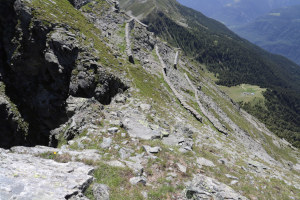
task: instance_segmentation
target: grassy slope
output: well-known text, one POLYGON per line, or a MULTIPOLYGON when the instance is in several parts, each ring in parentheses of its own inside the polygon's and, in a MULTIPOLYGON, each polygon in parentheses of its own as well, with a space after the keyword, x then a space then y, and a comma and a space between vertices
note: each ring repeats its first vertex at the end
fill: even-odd
POLYGON ((264 99, 263 92, 267 90, 262 88, 261 88, 258 86, 246 84, 243 84, 235 86, 231 87, 221 86, 219 87, 226 92, 234 101, 239 102, 247 102, 260 101, 264 101, 264 99))

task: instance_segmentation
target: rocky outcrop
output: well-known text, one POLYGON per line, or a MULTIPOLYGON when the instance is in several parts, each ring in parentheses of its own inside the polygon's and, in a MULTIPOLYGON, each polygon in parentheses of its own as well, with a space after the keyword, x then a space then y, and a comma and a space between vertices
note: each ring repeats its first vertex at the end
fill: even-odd
POLYGON ((69 117, 68 121, 57 128, 51 131, 49 145, 56 146, 59 138, 66 140, 70 140, 81 133, 88 130, 91 127, 96 126, 101 123, 102 119, 103 119, 101 113, 103 106, 99 102, 94 99, 80 98, 76 98, 71 96, 66 100, 67 104, 67 113, 69 117))
MULTIPOLYGON (((68 25, 47 24, 35 18, 30 7, 28 7, 30 0, 24 1, 16 0, 15 2, 1 1, 1 27, 5 27, 5 31, 1 30, 1 39, 0 43, 1 51, 1 61, 5 64, 0 66, 0 71, 2 80, 6 86, 6 94, 15 105, 17 110, 29 125, 27 133, 27 140, 22 144, 31 145, 39 144, 48 145, 50 131, 58 127, 69 119, 66 109, 66 100, 70 94, 77 97, 94 98, 103 104, 110 104, 112 97, 128 88, 119 78, 106 71, 102 66, 97 63, 98 58, 92 55, 94 50, 87 47, 78 40, 84 36, 80 33, 75 31, 71 31, 68 25)), ((81 3, 86 1, 76 1, 76 4, 81 3)), ((15 144, 7 144, 7 146, 11 146, 15 144)), ((6 131, 5 135, 11 134, 6 131)))
POLYGON ((82 194, 92 181, 94 179, 91 175, 93 168, 84 164, 76 162, 62 163, 58 163, 52 160, 35 157, 31 155, 12 153, 6 150, 0 149, 0 199, 68 199, 77 197, 81 199, 86 199, 82 194))
POLYGON ((215 199, 219 200, 223 199, 242 200, 247 200, 247 198, 234 191, 232 188, 222 183, 221 183, 214 179, 203 175, 196 175, 186 190, 186 198, 189 199, 199 200, 206 199, 215 199))

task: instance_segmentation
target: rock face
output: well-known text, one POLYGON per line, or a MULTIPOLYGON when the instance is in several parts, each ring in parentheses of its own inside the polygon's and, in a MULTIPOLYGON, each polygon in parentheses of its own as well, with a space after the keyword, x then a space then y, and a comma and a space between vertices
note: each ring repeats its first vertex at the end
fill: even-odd
POLYGON ((30 155, 11 153, 0 148, 0 199, 68 199, 74 196, 79 195, 87 188, 94 178, 90 175, 93 170, 93 168, 77 162, 63 163, 58 163, 54 161, 40 158, 30 155))
MULTIPOLYGON (((12 1, 5 0, 0 3, 1 10, 0 19, 1 26, 0 55, 1 63, 0 67, 1 79, 6 86, 6 94, 16 106, 15 108, 29 125, 26 131, 27 139, 23 138, 15 141, 8 142, 6 148, 20 143, 28 145, 33 145, 37 144, 48 145, 50 132, 64 123, 69 119, 66 109, 66 99, 71 95, 77 97, 94 98, 104 104, 108 104, 116 94, 125 90, 128 88, 119 78, 109 73, 101 66, 97 62, 98 59, 92 53, 93 49, 87 52, 87 47, 78 40, 83 37, 80 33, 74 33, 70 31, 68 26, 59 26, 56 24, 44 24, 33 16, 31 8, 27 7, 31 0, 23 1, 20 0, 12 1)), ((17 125, 11 125, 15 127, 6 127, 2 132, 0 140, 4 141, 3 135, 8 135, 15 130, 17 125)), ((15 118, 8 113, 4 113, 3 109, 9 104, 1 103, 1 115, 5 118, 15 118)), ((77 8, 88 2, 87 0, 74 0, 73 2, 77 8)))

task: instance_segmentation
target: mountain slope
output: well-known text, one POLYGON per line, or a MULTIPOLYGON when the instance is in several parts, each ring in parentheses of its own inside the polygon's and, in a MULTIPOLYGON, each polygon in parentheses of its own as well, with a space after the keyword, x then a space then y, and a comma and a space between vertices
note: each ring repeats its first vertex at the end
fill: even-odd
POLYGON ((300 30, 300 5, 296 6, 289 7, 273 10, 267 15, 257 18, 254 22, 232 29, 241 36, 258 45, 270 52, 282 55, 290 59, 299 64, 300 64, 300 42, 299 38, 300 30))
POLYGON ((211 1, 201 0, 194 1, 186 0, 178 0, 178 2, 186 6, 194 9, 199 11, 203 13, 207 16, 217 20, 223 23, 232 28, 251 22, 257 18, 268 13, 273 9, 300 4, 300 0, 209 0, 211 1))
POLYGON ((289 143, 273 134, 264 125, 233 102, 208 76, 205 66, 194 61, 182 51, 147 30, 146 26, 120 10, 116 2, 103 0, 88 1, 46 0, 5 0, 0 2, 0 25, 0 36, 0 74, 0 106, 1 122, 0 145, 0 199, 74 199, 149 200, 170 199, 179 200, 224 199, 242 200, 251 199, 299 199, 300 189, 300 151, 289 143), (47 135, 49 144, 54 147, 39 146, 47 139, 38 140, 41 135, 47 135), (24 124, 24 120, 28 126, 13 126, 24 124), (27 147, 14 145, 26 145, 35 147, 27 147))
MULTIPOLYGON (((172 1, 172 7, 165 7, 153 6, 151 14, 144 10, 148 14, 144 16, 143 21, 149 25, 149 30, 160 36, 173 45, 182 48, 184 52, 195 60, 206 65, 209 71, 213 72, 217 78, 217 83, 222 85, 231 86, 238 85, 244 83, 255 85, 269 89, 264 93, 265 101, 262 105, 250 104, 244 105, 246 109, 268 125, 269 127, 281 137, 285 137, 295 145, 300 145, 299 141, 300 137, 300 67, 294 63, 281 56, 273 55, 246 41, 227 29, 224 25, 206 17, 198 12, 172 1)), ((145 2, 133 1, 121 1, 121 5, 129 11, 134 13, 135 8, 142 8, 145 2)), ((157 2, 166 2, 163 0, 145 1, 148 4, 156 5, 157 2)), ((137 9, 141 14, 144 9, 137 9)))

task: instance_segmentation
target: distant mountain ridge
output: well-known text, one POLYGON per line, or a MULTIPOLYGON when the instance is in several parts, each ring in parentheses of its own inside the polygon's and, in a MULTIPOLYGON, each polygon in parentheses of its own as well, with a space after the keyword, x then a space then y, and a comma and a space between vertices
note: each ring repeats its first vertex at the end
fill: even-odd
POLYGON ((210 1, 204 0, 195 0, 197 1, 189 0, 178 0, 178 2, 186 6, 194 9, 199 11, 203 13, 207 16, 217 20, 223 23, 229 27, 239 26, 252 21, 258 17, 264 15, 274 9, 280 8, 288 6, 300 4, 300 0, 208 0, 210 1))
POLYGON ((271 12, 264 16, 258 18, 253 22, 241 27, 234 28, 233 30, 241 36, 245 38, 267 50, 273 53, 279 54, 284 56, 294 61, 298 64, 300 64, 300 37, 299 39, 300 31, 300 5, 288 7, 272 10, 271 12))

